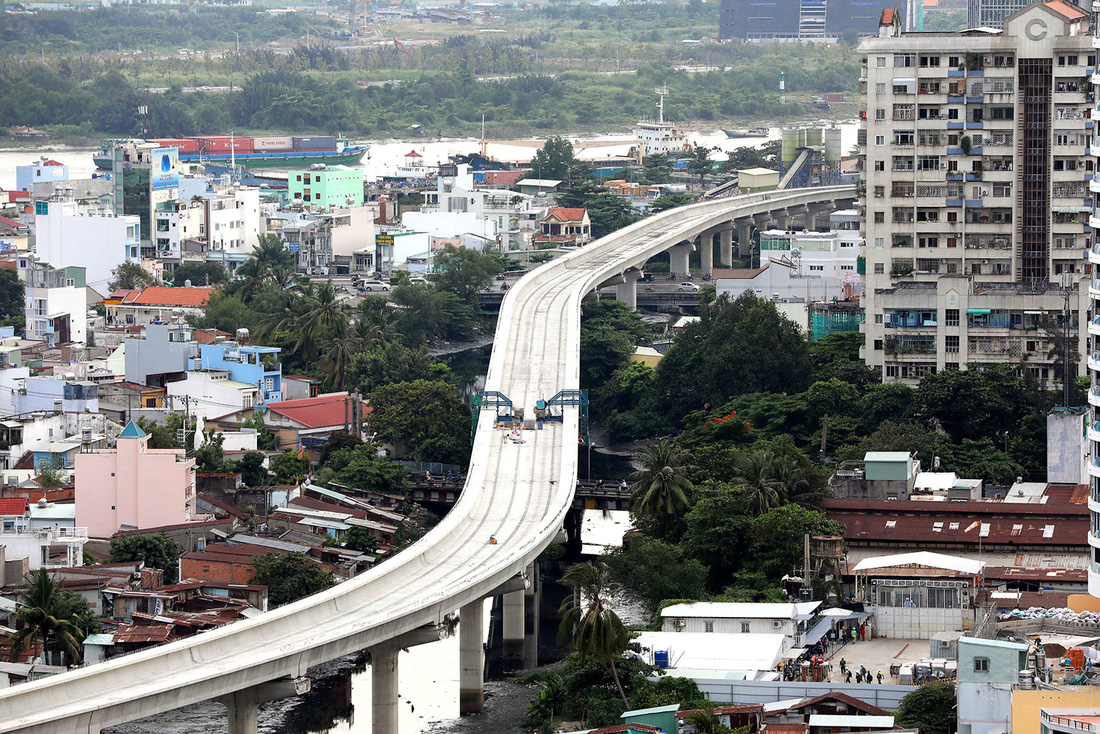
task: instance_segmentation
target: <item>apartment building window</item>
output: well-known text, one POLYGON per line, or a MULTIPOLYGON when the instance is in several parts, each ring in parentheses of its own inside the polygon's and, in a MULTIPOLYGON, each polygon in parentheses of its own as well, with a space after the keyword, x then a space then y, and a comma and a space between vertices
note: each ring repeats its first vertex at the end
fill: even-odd
POLYGON ((875 138, 875 142, 876 146, 881 146, 885 145, 885 135, 877 135, 875 138))
POLYGON ((885 371, 887 377, 898 377, 898 366, 895 364, 886 365, 885 371))
POLYGON ((876 94, 886 94, 886 85, 884 82, 876 83, 876 94))
POLYGON ((885 161, 879 160, 874 162, 874 170, 878 172, 885 172, 885 161))
POLYGON ((714 625, 713 621, 706 621, 704 624, 704 631, 708 633, 713 633, 714 629, 714 625))
POLYGON ((989 672, 989 659, 985 657, 974 657, 974 672, 989 672))
POLYGON ((884 212, 879 211, 874 213, 874 223, 879 224, 884 223, 884 212))
POLYGON ((884 274, 884 263, 874 263, 874 272, 877 274, 884 274))
POLYGON ((875 323, 878 324, 882 324, 883 322, 883 315, 884 314, 879 313, 875 314, 875 323))
POLYGON ((948 66, 954 68, 958 68, 960 65, 960 57, 956 56, 948 56, 948 66))
POLYGON ((959 336, 946 335, 945 338, 945 353, 959 353, 959 336))
POLYGON ((876 57, 876 68, 886 68, 886 57, 876 57))
POLYGON ((884 198, 884 186, 875 186, 873 191, 874 193, 874 198, 884 198))
POLYGON ((875 121, 885 121, 885 109, 875 109, 875 121))
MULTIPOLYGON (((877 248, 884 248, 884 237, 876 237, 874 241, 874 246, 877 248)), ((876 270, 877 273, 882 271, 876 270)))
POLYGON ((916 66, 916 54, 910 53, 903 54, 894 54, 894 68, 911 68, 916 66))
POLYGON ((948 108, 948 120, 958 120, 959 116, 959 110, 956 108, 948 108))
POLYGON ((741 633, 746 634, 751 633, 751 627, 750 623, 746 622, 741 622, 741 633))
POLYGON ((940 56, 934 56, 920 55, 920 66, 924 68, 931 67, 940 67, 940 56))

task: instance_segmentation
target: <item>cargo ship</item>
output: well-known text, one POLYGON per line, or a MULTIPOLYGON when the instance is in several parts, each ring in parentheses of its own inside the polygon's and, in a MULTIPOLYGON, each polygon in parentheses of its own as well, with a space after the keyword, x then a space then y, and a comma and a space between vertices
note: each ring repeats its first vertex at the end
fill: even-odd
MULTIPOLYGON (((178 148, 180 162, 198 164, 209 162, 221 164, 232 163, 250 168, 291 168, 316 164, 334 164, 351 165, 361 162, 371 146, 366 144, 352 145, 350 141, 332 136, 202 136, 174 139, 153 139, 145 141, 166 148, 178 148)), ((109 170, 113 167, 114 150, 117 143, 134 141, 106 140, 92 159, 98 168, 109 170)))

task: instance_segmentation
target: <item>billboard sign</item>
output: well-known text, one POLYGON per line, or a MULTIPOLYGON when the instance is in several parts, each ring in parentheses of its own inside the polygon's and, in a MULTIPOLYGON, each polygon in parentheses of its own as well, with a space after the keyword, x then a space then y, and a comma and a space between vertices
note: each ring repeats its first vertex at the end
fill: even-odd
POLYGON ((153 190, 161 190, 179 187, 179 153, 178 148, 160 148, 153 151, 151 163, 151 186, 153 190))
POLYGON ((394 242, 394 236, 391 234, 375 234, 375 240, 376 246, 393 246, 394 242))

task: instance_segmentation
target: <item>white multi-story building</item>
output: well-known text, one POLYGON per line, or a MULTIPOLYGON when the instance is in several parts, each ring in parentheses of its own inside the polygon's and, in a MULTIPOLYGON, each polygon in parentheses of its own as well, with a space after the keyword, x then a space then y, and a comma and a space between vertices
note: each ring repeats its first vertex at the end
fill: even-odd
POLYGON ((216 418, 258 405, 262 400, 258 385, 233 380, 229 370, 193 370, 186 373, 186 379, 167 383, 167 394, 174 405, 184 405, 184 397, 192 413, 209 418, 216 418))
MULTIPOLYGON (((1092 102, 1087 78, 1095 64, 1087 13, 1066 2, 1035 3, 1007 17, 1002 31, 980 29, 954 33, 900 34, 895 26, 864 42, 860 142, 864 160, 861 199, 864 221, 867 288, 864 359, 887 380, 914 380, 941 369, 963 369, 973 363, 1013 363, 1031 371, 1040 379, 1060 380, 1063 327, 1075 334, 1088 306, 1087 289, 1080 287, 1089 240, 1094 162, 1089 153, 1092 102)), ((1083 336, 1068 351, 1085 352, 1083 336)))
POLYGON ((179 260, 183 252, 183 242, 187 240, 205 240, 205 201, 193 201, 189 200, 176 202, 162 207, 155 212, 155 225, 154 241, 157 257, 166 260, 179 260))
POLYGON ((233 186, 205 200, 205 229, 208 248, 206 258, 208 262, 221 262, 231 270, 251 256, 259 241, 260 227, 259 188, 239 187, 233 186))
POLYGON ((40 260, 59 268, 69 266, 78 266, 86 268, 86 285, 102 293, 106 293, 112 270, 123 262, 140 263, 141 255, 139 215, 117 215, 104 207, 80 205, 68 198, 61 197, 47 201, 36 201, 34 222, 35 250, 40 260))
MULTIPOLYGON (((29 268, 25 272, 25 334, 27 339, 45 341, 51 346, 69 343, 85 344, 87 328, 87 298, 84 282, 77 283, 66 269, 29 268)), ((71 268, 77 271, 74 275, 80 275, 79 268, 71 268)))

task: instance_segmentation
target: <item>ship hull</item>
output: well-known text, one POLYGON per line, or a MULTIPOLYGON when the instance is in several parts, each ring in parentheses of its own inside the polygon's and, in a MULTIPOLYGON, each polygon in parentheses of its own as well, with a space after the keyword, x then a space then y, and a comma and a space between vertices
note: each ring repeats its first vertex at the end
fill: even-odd
MULTIPOLYGON (((236 154, 235 159, 236 164, 248 168, 293 168, 322 163, 328 165, 352 165, 360 163, 370 147, 365 145, 347 148, 337 151, 299 151, 248 153, 236 154)), ((186 164, 216 163, 224 165, 231 163, 234 158, 227 153, 204 154, 192 153, 180 153, 179 161, 186 164)), ((100 169, 109 170, 114 166, 112 156, 108 154, 97 154, 93 156, 93 163, 100 169)))

